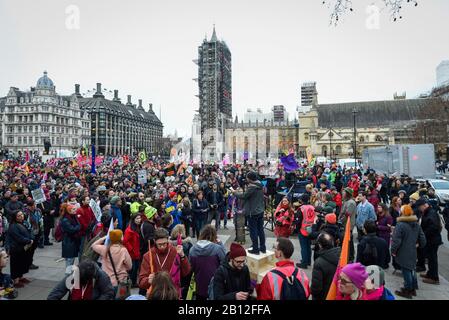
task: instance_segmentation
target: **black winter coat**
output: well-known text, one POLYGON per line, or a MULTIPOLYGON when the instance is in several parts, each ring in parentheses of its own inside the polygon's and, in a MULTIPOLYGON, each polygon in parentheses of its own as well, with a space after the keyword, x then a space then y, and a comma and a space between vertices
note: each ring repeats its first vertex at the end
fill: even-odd
POLYGON ((325 300, 333 279, 334 275, 336 271, 340 256, 341 249, 340 247, 336 247, 331 249, 319 251, 317 254, 317 258, 314 262, 312 274, 311 291, 312 296, 312 300, 325 300))
POLYGON ((229 263, 229 253, 224 260, 215 273, 213 280, 214 300, 236 300, 235 295, 238 292, 251 292, 251 282, 249 268, 245 265, 242 270, 238 270, 231 267, 229 263))
POLYGON ((75 216, 69 216, 65 215, 61 220, 61 225, 63 233, 62 248, 62 258, 73 258, 78 257, 79 252, 80 248, 81 240, 79 233, 81 226, 78 220, 75 216))
POLYGON ((194 218, 196 219, 200 218, 207 218, 208 213, 209 209, 209 205, 207 201, 208 200, 202 199, 204 200, 200 201, 197 199, 195 199, 192 204, 192 209, 194 214, 194 218))
POLYGON ((440 226, 440 218, 435 210, 430 206, 424 213, 422 217, 421 224, 422 229, 426 237, 428 247, 429 246, 438 246, 443 244, 441 235, 440 226))
POLYGON ((14 223, 9 226, 6 243, 7 243, 7 248, 11 253, 20 252, 24 250, 24 245, 30 244, 34 237, 32 236, 30 231, 22 224, 14 223))
POLYGON ((384 269, 388 268, 388 265, 390 261, 389 246, 384 239, 379 237, 374 233, 373 234, 369 234, 363 237, 357 247, 357 256, 356 261, 364 264, 364 252, 368 244, 376 248, 377 254, 377 259, 376 263, 369 263, 374 264, 379 266, 384 269))
MULTIPOLYGON (((114 300, 114 289, 111 283, 109 276, 96 265, 96 272, 94 286, 93 291, 92 300, 114 300)), ((67 287, 66 282, 67 276, 63 279, 62 279, 50 293, 47 298, 47 300, 61 300, 69 293, 68 299, 70 299, 70 291, 67 287)))

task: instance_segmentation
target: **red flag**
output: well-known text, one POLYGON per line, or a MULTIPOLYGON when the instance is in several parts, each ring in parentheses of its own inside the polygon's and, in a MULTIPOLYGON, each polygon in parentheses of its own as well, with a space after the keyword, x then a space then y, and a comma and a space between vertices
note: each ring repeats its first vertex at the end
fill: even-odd
POLYGON ((342 268, 348 264, 349 251, 350 231, 351 227, 350 222, 350 217, 347 217, 347 221, 345 231, 340 258, 332 283, 327 295, 326 300, 335 300, 337 295, 337 292, 338 278, 342 268))

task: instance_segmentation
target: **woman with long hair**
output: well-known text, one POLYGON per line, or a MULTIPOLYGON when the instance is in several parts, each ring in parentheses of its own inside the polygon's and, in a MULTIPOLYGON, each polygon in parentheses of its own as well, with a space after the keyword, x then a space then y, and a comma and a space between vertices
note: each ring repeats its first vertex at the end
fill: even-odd
POLYGON ((156 273, 152 282, 151 288, 150 292, 148 296, 148 300, 179 300, 179 295, 177 290, 172 280, 170 275, 164 271, 156 273))
MULTIPOLYGON (((126 248, 132 260, 132 268, 130 273, 130 277, 132 282, 132 287, 137 287, 137 282, 138 270, 140 265, 141 257, 141 232, 142 220, 144 216, 139 212, 134 218, 132 218, 126 230, 124 235, 123 244, 126 248)), ((146 246, 148 249, 148 244, 146 246)))
POLYGON ((390 216, 389 208, 386 204, 382 203, 379 203, 377 207, 377 232, 378 236, 382 238, 387 242, 388 246, 390 245, 391 233, 392 233, 393 219, 391 215, 390 216))
POLYGON ((397 196, 396 196, 392 198, 390 206, 389 211, 390 214, 393 219, 393 224, 391 225, 395 226, 396 225, 396 221, 397 219, 400 215, 402 203, 402 200, 397 196))
POLYGON ((62 257, 66 259, 66 274, 70 274, 72 272, 69 269, 74 263, 76 257, 78 257, 81 243, 81 236, 80 232, 81 226, 76 215, 77 207, 69 204, 67 204, 63 210, 63 215, 60 222, 63 234, 62 247, 62 257))

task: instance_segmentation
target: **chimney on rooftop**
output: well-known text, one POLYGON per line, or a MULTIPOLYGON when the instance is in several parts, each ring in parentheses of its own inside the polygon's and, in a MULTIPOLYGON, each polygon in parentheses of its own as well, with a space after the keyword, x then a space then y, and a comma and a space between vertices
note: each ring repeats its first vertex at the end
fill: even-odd
POLYGON ((114 90, 114 97, 113 101, 120 102, 120 98, 118 96, 118 90, 114 90))
POLYGON ((102 93, 102 87, 101 83, 97 83, 96 86, 97 86, 97 90, 93 97, 96 98, 104 98, 104 95, 102 93))

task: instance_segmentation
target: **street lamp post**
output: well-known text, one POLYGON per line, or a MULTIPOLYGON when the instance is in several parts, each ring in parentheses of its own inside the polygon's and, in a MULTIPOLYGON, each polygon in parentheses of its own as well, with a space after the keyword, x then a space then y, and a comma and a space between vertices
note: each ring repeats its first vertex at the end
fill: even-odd
POLYGON ((332 137, 333 135, 332 130, 332 126, 330 126, 329 137, 330 145, 330 149, 329 153, 331 162, 332 162, 332 137))
POLYGON ((357 166, 357 148, 356 135, 357 137, 356 120, 357 110, 354 108, 352 112, 353 116, 353 120, 354 138, 354 160, 355 170, 357 166))

